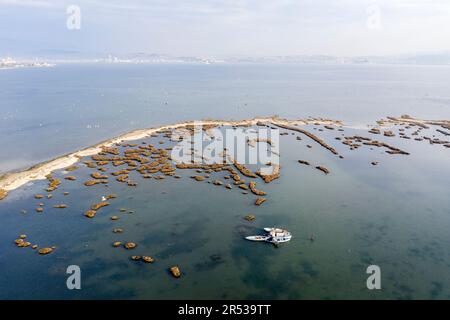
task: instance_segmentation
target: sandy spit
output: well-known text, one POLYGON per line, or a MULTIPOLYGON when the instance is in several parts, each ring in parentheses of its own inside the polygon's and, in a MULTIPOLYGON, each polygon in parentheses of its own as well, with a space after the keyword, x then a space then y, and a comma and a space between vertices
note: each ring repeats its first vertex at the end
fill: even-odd
POLYGON ((307 119, 291 120, 281 119, 277 117, 266 117, 264 118, 255 118, 247 120, 234 121, 220 120, 187 121, 169 125, 145 129, 138 129, 92 146, 57 158, 43 163, 38 164, 28 169, 18 172, 13 172, 7 173, 0 177, 0 191, 7 193, 35 180, 41 180, 46 179, 46 176, 57 170, 63 169, 73 165, 80 161, 81 158, 95 155, 102 151, 102 147, 110 147, 117 143, 127 141, 138 140, 150 136, 158 131, 178 129, 193 125, 215 125, 238 126, 250 126, 259 123, 289 125, 328 124, 326 125, 343 125, 340 121, 329 120, 325 119, 307 119))

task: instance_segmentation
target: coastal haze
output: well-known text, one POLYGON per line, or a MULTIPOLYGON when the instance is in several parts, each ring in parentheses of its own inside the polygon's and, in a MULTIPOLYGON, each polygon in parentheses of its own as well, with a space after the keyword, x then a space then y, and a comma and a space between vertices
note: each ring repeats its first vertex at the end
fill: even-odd
POLYGON ((0 250, 0 299, 450 299, 449 252, 450 169, 448 165, 450 142, 450 3, 446 1, 409 0, 241 1, 100 1, 0 0, 0 250), (272 141, 257 141, 279 149, 281 168, 270 182, 251 163, 247 172, 235 163, 219 168, 182 166, 169 161, 168 154, 176 144, 164 126, 188 127, 186 121, 217 120, 212 127, 223 132, 241 127, 256 130, 266 127, 280 130, 279 145, 272 141), (293 240, 278 246, 247 241, 244 237, 259 234, 268 226, 288 227, 293 240), (66 268, 72 264, 82 269, 82 290, 68 290, 66 268), (380 266, 382 290, 369 290, 366 284, 368 266, 380 266), (138 129, 152 128, 145 137, 114 143, 110 140, 138 129), (56 170, 46 170, 44 165, 71 153, 72 168, 59 161, 56 170), (77 158, 72 154, 103 142, 107 147, 77 158), (137 148, 144 158, 132 158, 137 148), (179 265, 181 278, 171 270, 179 265), (159 167, 155 171, 145 161, 159 167))

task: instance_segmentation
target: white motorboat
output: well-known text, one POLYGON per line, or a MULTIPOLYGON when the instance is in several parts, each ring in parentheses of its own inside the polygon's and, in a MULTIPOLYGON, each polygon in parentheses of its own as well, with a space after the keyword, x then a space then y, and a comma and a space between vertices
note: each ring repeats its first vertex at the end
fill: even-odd
POLYGON ((291 233, 286 230, 278 228, 264 228, 264 231, 268 233, 267 235, 262 235, 250 236, 246 237, 247 240, 254 241, 264 241, 276 244, 290 241, 292 237, 291 233))

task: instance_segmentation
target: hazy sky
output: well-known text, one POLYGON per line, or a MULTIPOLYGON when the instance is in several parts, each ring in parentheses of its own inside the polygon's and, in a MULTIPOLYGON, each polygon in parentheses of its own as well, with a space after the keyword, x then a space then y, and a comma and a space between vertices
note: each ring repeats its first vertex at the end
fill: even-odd
POLYGON ((0 55, 30 55, 43 56, 58 52, 109 53, 150 52, 183 55, 219 56, 224 55, 277 55, 322 54, 346 56, 363 55, 377 55, 424 52, 450 52, 450 0, 203 0, 69 0, 0 0, 0 55), (71 4, 78 5, 81 10, 81 30, 69 30, 66 25, 67 16, 66 9, 71 4))

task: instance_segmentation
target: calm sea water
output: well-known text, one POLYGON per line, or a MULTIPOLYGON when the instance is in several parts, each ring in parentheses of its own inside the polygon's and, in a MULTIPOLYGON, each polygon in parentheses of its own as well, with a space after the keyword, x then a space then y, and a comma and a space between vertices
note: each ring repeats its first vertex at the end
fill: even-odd
POLYGON ((371 123, 389 115, 400 115, 404 113, 427 118, 450 118, 450 67, 446 66, 304 65, 61 65, 50 69, 32 69, 0 70, 0 144, 5 151, 0 155, 0 173, 23 168, 87 146, 134 129, 189 120, 209 118, 240 119, 277 114, 286 118, 325 117, 344 120, 348 123, 359 125, 371 123))
MULTIPOLYGON (((427 143, 394 138, 379 138, 411 152, 411 156, 391 156, 378 149, 349 150, 334 139, 340 132, 327 130, 319 133, 345 157, 340 159, 306 139, 298 141, 295 135, 280 136, 282 177, 270 184, 259 183, 259 187, 268 192, 268 201, 260 207, 253 206, 255 196, 191 180, 192 170, 180 171, 181 179, 145 180, 136 175, 137 189, 116 182, 107 186, 79 187, 91 171, 84 167, 74 172, 79 181, 64 183, 51 200, 35 200, 34 194, 43 192, 48 182, 37 181, 13 192, 0 205, 0 299, 25 298, 134 298, 138 299, 187 298, 323 299, 350 298, 395 299, 450 299, 450 233, 450 184, 449 149, 427 143), (245 241, 242 236, 256 234, 263 226, 288 227, 294 236, 292 241, 280 247, 245 241), (49 256, 39 256, 33 250, 16 248, 12 242, 22 232, 41 246, 57 246, 57 250, 49 256), (92 220, 83 217, 82 213, 102 196, 114 192, 120 196, 92 220), (380 265, 382 272, 382 290, 369 291, 366 287, 366 267, 371 264, 380 265), (82 291, 71 291, 66 288, 66 267, 75 264, 82 269, 82 291), (298 158, 327 166, 333 173, 327 176, 312 168, 298 164, 298 158), (140 245, 134 252, 112 248, 113 241, 134 241, 140 245), (158 261, 150 266, 129 260, 131 254, 152 255, 158 261), (185 276, 177 280, 168 275, 167 268, 179 264, 185 276), (38 202, 46 202, 45 214, 34 212, 38 202), (242 220, 247 213, 257 215, 254 223, 242 220), (69 209, 53 209, 52 204, 68 203, 69 209), (124 234, 111 233, 115 227, 124 228, 124 234), (113 223, 109 217, 115 214, 122 219, 113 223), (135 213, 121 213, 119 208, 127 208, 135 213), (314 243, 307 240, 312 233, 316 236, 314 243), (378 166, 371 166, 370 161, 381 161, 378 166)), ((342 119, 356 125, 370 123, 387 115, 407 113, 428 118, 450 118, 448 69, 435 67, 317 66, 61 66, 54 69, 17 70, 0 73, 2 104, 2 147, 1 161, 3 168, 14 169, 89 145, 134 128, 203 117, 238 118, 277 114, 292 118, 319 116, 342 119)), ((344 135, 368 135, 365 130, 346 128, 344 135)), ((162 138, 152 138, 155 145, 162 138)))

